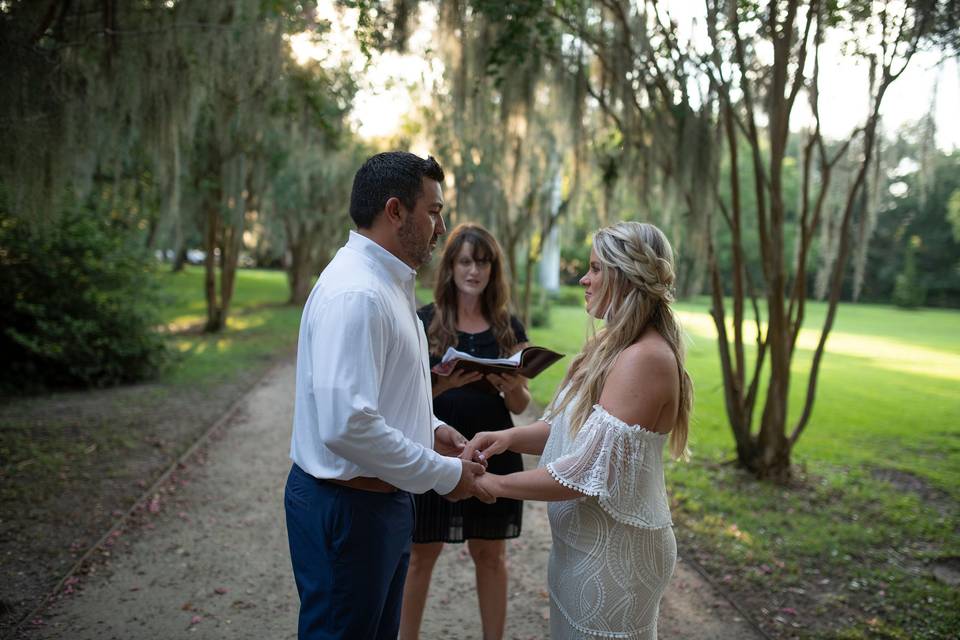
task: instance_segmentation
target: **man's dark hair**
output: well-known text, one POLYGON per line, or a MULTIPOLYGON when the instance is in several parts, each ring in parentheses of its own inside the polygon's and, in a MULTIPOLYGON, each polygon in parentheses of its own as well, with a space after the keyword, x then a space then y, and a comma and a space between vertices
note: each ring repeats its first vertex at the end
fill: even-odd
POLYGON ((426 177, 442 183, 444 179, 444 172, 436 160, 430 155, 426 160, 410 152, 394 151, 374 155, 365 161, 354 177, 350 203, 350 215, 358 228, 370 228, 377 214, 384 210, 387 200, 396 196, 407 209, 413 209, 422 189, 422 178, 426 177))

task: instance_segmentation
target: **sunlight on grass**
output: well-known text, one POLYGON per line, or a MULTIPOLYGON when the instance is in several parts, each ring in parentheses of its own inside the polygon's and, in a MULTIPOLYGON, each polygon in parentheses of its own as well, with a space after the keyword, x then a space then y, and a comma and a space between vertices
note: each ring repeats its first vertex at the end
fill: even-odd
POLYGON ((199 323, 203 321, 204 315, 183 315, 172 319, 167 322, 161 327, 161 332, 169 334, 176 334, 187 330, 195 326, 199 323))
POLYGON ((734 522, 724 529, 724 534, 729 537, 739 542, 749 546, 753 544, 753 537, 748 533, 742 530, 734 522))
MULTIPOLYGON (((873 366, 887 370, 918 374, 956 380, 960 380, 960 355, 911 344, 899 340, 832 331, 828 337, 826 352, 864 358, 873 366)), ((690 333, 711 340, 716 340, 717 334, 713 319, 709 314, 678 310, 678 315, 685 329, 690 333)), ((797 342, 797 349, 815 350, 820 336, 820 329, 802 329, 797 342)), ((756 341, 756 323, 744 324, 744 342, 753 346, 756 341)), ((727 320, 728 336, 732 338, 732 321, 727 320)), ((762 323, 762 328, 766 330, 766 325, 762 323)))
POLYGON ((205 345, 202 342, 198 344, 198 340, 178 339, 170 341, 175 351, 182 353, 193 351, 200 353, 205 349, 205 345))
POLYGON ((227 319, 227 329, 231 331, 242 331, 264 326, 267 321, 266 317, 262 314, 251 314, 242 316, 232 316, 227 319))

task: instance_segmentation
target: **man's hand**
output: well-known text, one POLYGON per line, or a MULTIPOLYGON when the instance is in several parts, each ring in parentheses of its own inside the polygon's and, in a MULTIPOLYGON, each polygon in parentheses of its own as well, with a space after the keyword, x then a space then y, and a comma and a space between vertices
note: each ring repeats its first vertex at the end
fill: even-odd
POLYGON ((477 455, 477 451, 466 451, 467 439, 455 429, 447 425, 442 425, 435 430, 435 435, 434 450, 443 455, 452 457, 456 457, 473 462, 477 462, 481 464, 486 468, 487 464, 486 460, 477 455))
POLYGON ((482 464, 461 459, 462 469, 460 480, 451 492, 443 496, 446 500, 457 501, 470 497, 476 497, 483 502, 490 504, 494 503, 496 499, 477 483, 477 479, 483 475, 485 470, 482 464))
POLYGON ((454 457, 459 457, 463 452, 467 441, 465 437, 452 427, 444 424, 438 427, 434 433, 434 450, 442 455, 454 457))

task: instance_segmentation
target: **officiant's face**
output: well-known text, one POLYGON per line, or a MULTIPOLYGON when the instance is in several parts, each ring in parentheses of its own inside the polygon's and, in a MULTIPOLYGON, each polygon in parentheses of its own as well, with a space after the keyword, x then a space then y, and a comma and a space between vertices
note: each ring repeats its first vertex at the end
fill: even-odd
POLYGON ((481 258, 476 256, 475 246, 469 242, 463 242, 453 264, 453 272, 454 282, 459 292, 474 296, 480 296, 484 291, 489 283, 491 272, 491 261, 487 258, 481 258))
POLYGON ((604 310, 594 308, 600 303, 599 294, 602 281, 602 272, 599 260, 593 248, 591 251, 589 265, 586 274, 581 278, 579 282, 585 289, 585 299, 587 312, 594 317, 601 318, 604 310))

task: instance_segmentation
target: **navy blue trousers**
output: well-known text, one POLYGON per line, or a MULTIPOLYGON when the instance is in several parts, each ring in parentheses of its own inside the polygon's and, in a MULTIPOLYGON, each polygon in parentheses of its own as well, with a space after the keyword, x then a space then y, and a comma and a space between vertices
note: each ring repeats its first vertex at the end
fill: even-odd
POLYGON ((406 492, 379 493, 353 489, 314 478, 294 464, 287 478, 284 500, 289 543, 294 575, 300 599, 298 634, 299 640, 395 640, 398 634, 403 588, 408 565, 414 522, 412 495, 406 492))

